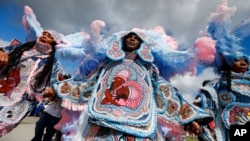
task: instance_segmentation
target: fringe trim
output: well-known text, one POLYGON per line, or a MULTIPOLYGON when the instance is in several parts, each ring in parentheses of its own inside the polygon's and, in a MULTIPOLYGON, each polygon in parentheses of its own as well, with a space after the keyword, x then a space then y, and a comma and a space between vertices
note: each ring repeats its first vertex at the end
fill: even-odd
POLYGON ((73 103, 69 100, 67 99, 63 99, 62 103, 62 107, 63 107, 69 110, 77 111, 81 111, 85 109, 86 108, 86 104, 73 103))

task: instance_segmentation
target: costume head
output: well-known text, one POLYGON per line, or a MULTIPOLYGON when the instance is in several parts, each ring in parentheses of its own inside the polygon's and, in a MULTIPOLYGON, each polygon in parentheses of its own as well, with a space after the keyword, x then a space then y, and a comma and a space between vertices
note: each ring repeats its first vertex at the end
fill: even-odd
POLYGON ((232 31, 233 28, 231 27, 232 23, 231 18, 235 13, 237 8, 233 7, 228 7, 226 1, 223 1, 219 4, 218 5, 215 13, 211 13, 208 19, 209 22, 206 30, 206 35, 213 39, 216 43, 215 48, 216 49, 215 58, 212 64, 211 64, 214 68, 214 72, 218 74, 220 74, 225 71, 229 71, 230 68, 234 62, 240 58, 240 57, 245 56, 243 52, 241 52, 243 48, 240 43, 240 39, 233 34, 234 33, 236 32, 232 31))
POLYGON ((250 61, 248 56, 240 52, 236 52, 235 54, 223 54, 223 58, 224 58, 226 63, 230 66, 232 66, 235 61, 243 59, 247 61, 249 64, 249 60, 250 61))
POLYGON ((111 59, 112 60, 119 60, 124 59, 125 55, 125 52, 123 47, 125 47, 125 39, 131 35, 131 34, 136 35, 139 37, 140 45, 139 47, 135 52, 143 61, 148 62, 153 62, 154 60, 153 56, 151 52, 152 48, 152 46, 149 41, 148 43, 147 35, 141 32, 121 31, 123 32, 118 32, 118 33, 113 35, 111 40, 112 41, 108 43, 108 49, 106 53, 107 57, 111 59))
POLYGON ((239 56, 236 58, 235 59, 230 66, 230 70, 235 73, 246 73, 249 69, 249 59, 246 55, 242 55, 240 56, 239 56))
POLYGON ((128 36, 128 35, 135 34, 142 40, 139 48, 132 53, 134 53, 144 62, 148 63, 152 63, 159 69, 160 73, 160 75, 164 77, 164 79, 168 80, 173 76, 176 74, 184 74, 187 72, 192 72, 192 74, 195 74, 196 70, 195 65, 196 61, 195 63, 196 58, 194 56, 195 52, 192 49, 184 51, 173 49, 170 45, 168 41, 167 43, 165 36, 153 30, 135 30, 131 31, 123 31, 113 34, 109 39, 105 40, 107 51, 106 50, 106 55, 109 59, 114 60, 121 60, 125 58, 125 52, 123 49, 124 38, 128 36))
POLYGON ((128 48, 127 49, 127 45, 126 40, 132 35, 134 35, 138 38, 139 44, 137 48, 135 50, 139 49, 141 44, 142 44, 143 40, 134 32, 130 32, 122 38, 122 50, 126 52, 131 50, 128 48))
POLYGON ((215 60, 214 64, 215 68, 215 73, 220 74, 223 72, 228 71, 230 71, 236 60, 237 61, 243 59, 248 63, 250 61, 248 56, 236 49, 220 42, 220 40, 219 40, 216 45, 216 49, 217 51, 215 60))

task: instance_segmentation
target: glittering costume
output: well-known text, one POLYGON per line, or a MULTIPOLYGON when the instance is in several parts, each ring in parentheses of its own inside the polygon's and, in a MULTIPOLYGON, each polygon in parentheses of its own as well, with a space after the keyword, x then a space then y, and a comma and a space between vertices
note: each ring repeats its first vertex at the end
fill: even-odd
MULTIPOLYGON (((9 61, 8 68, 2 67, 0 70, 0 137, 8 133, 13 130, 28 113, 32 110, 35 105, 36 98, 42 96, 44 90, 46 86, 50 86, 57 81, 61 81, 61 76, 65 73, 62 69, 61 65, 55 57, 56 55, 55 49, 69 45, 68 43, 61 44, 62 35, 52 30, 45 30, 48 32, 53 36, 54 41, 57 45, 53 46, 43 43, 39 42, 38 39, 42 34, 44 30, 36 19, 36 16, 31 8, 25 5, 24 10, 24 14, 22 20, 26 33, 26 43, 22 44, 15 45, 11 45, 0 49, 2 51, 8 53, 9 57, 9 61), (39 73, 44 71, 45 69, 46 73, 39 73), (56 46, 60 44, 61 47, 56 46), (52 61, 47 61, 52 59, 52 61)), ((79 42, 69 44, 73 47, 81 45, 82 44, 79 42)), ((73 38, 76 36, 81 37, 86 37, 81 33, 76 33, 73 38)), ((78 53, 78 57, 83 55, 81 51, 77 51, 78 53)), ((72 39, 72 34, 68 38, 72 39)), ((71 56, 70 59, 76 59, 71 56)), ((65 41, 67 38, 65 36, 65 41)))
MULTIPOLYGON (((184 99, 179 91, 169 83, 169 79, 176 74, 182 75, 188 72, 195 76, 198 61, 210 62, 212 59, 216 65, 219 61, 208 55, 217 53, 215 48, 210 48, 210 45, 215 45, 216 39, 221 37, 214 32, 215 37, 203 37, 196 41, 194 48, 190 48, 187 50, 178 50, 178 44, 169 36, 165 32, 164 28, 158 26, 153 29, 148 30, 133 28, 132 32, 139 36, 142 41, 138 50, 128 53, 123 50, 123 39, 130 31, 124 31, 118 32, 107 38, 103 38, 103 32, 100 31, 106 26, 104 21, 96 20, 91 23, 91 33, 79 32, 64 36, 62 42, 57 43, 57 56, 59 59, 76 60, 80 60, 79 64, 70 66, 77 69, 72 79, 63 81, 54 85, 58 95, 62 100, 63 111, 61 121, 54 127, 62 132, 62 140, 66 141, 77 140, 177 140, 185 140, 185 132, 183 126, 193 121, 197 122, 205 127, 211 120, 211 115, 207 112, 191 104, 184 99), (199 46, 200 43, 204 43, 199 46)), ((43 30, 37 21, 32 9, 26 6, 24 18, 26 19, 24 23, 32 32, 28 32, 27 39, 32 40, 40 34, 43 30)), ((213 31, 213 27, 217 28, 212 23, 209 30, 213 31)))
POLYGON ((61 70, 59 62, 55 61, 53 69, 47 72, 48 76, 43 76, 43 81, 39 84, 37 84, 38 77, 37 76, 44 68, 46 61, 50 56, 48 53, 52 51, 51 47, 50 45, 46 45, 37 41, 32 41, 24 44, 13 46, 8 46, 2 49, 7 53, 11 53, 18 48, 28 48, 22 55, 18 62, 11 62, 9 66, 9 70, 10 71, 6 72, 4 66, 0 71, 0 77, 1 75, 0 84, 1 85, 0 92, 0 136, 1 136, 9 132, 18 125, 18 124, 35 105, 35 99, 36 95, 41 95, 46 86, 53 83, 58 80, 57 76, 57 72, 61 70), (50 71, 53 73, 49 77, 50 71), (50 79, 50 82, 47 80, 50 79))
POLYGON ((211 110, 211 113, 213 113, 215 126, 212 128, 204 128, 204 132, 203 130, 205 140, 229 140, 229 133, 230 125, 243 125, 248 122, 250 118, 249 113, 250 115, 250 106, 249 102, 250 98, 249 93, 249 73, 242 74, 234 73, 232 71, 230 78, 232 82, 228 82, 228 75, 221 74, 223 75, 220 78, 209 82, 206 86, 201 88, 200 101, 203 108, 211 110), (230 84, 230 90, 228 88, 230 84))
MULTIPOLYGON (((133 32, 143 40, 139 49, 133 52, 124 52, 122 48, 123 41, 123 37, 131 32, 124 31, 118 33, 104 41, 107 47, 105 52, 98 55, 97 59, 100 63, 88 73, 83 73, 88 71, 86 64, 93 63, 93 58, 85 58, 83 66, 78 68, 86 71, 79 71, 75 78, 54 85, 58 95, 64 100, 62 105, 65 109, 62 121, 57 125, 57 129, 62 131, 64 140, 154 140, 165 140, 165 138, 178 141, 185 139, 184 125, 193 121, 198 120, 206 122, 210 120, 210 115, 206 112, 185 101, 179 91, 175 88, 165 79, 161 75, 153 59, 160 59, 155 56, 158 53, 151 50, 157 49, 156 42, 151 41, 150 37, 152 31, 140 32, 133 32), (104 55, 106 57, 99 59, 104 55), (68 115, 71 110, 71 116, 68 115)), ((177 51, 175 53, 180 55, 181 53, 177 51)))
MULTIPOLYGON (((207 125, 203 126, 203 130, 201 136, 202 139, 208 141, 225 141, 229 140, 229 133, 230 125, 235 125, 244 124, 248 122, 249 109, 249 83, 249 72, 241 73, 237 73, 233 72, 232 67, 235 61, 243 59, 249 64, 249 57, 240 51, 243 49, 240 45, 240 39, 233 35, 230 27, 231 23, 230 17, 235 13, 235 7, 227 7, 227 1, 223 0, 217 7, 216 13, 211 14, 209 18, 210 19, 208 27, 205 35, 212 40, 216 42, 214 45, 215 55, 213 61, 202 62, 206 64, 206 65, 214 68, 214 72, 220 77, 212 80, 207 84, 200 88, 200 94, 198 94, 195 103, 200 106, 200 107, 209 111, 214 118, 214 121, 213 121, 207 125)), ((197 46, 199 43, 197 39, 197 46)))
POLYGON ((57 46, 62 40, 62 35, 55 31, 51 30, 44 30, 36 20, 36 17, 31 8, 25 5, 24 10, 24 14, 22 18, 22 22, 26 33, 26 43, 22 44, 15 44, 19 42, 13 42, 12 45, 1 48, 1 50, 8 54, 9 60, 8 64, 0 69, 0 136, 5 135, 18 125, 23 118, 32 110, 36 103, 35 101, 39 99, 42 95, 46 87, 52 86, 55 82, 63 80, 61 78, 65 73, 56 57, 56 52, 57 46))

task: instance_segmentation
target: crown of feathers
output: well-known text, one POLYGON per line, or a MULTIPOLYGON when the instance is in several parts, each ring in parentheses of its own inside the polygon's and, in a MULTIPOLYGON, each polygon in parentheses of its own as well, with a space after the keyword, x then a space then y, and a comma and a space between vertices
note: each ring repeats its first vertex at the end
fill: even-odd
MULTIPOLYGON (((210 21, 205 36, 196 40, 194 47, 184 50, 178 50, 178 45, 173 38, 165 34, 165 31, 162 27, 158 26, 154 29, 147 30, 135 28, 130 31, 122 31, 115 33, 107 38, 103 38, 103 33, 100 31, 105 28, 106 25, 104 21, 96 20, 91 23, 91 33, 79 32, 72 34, 60 36, 60 43, 56 45, 57 49, 56 55, 63 59, 74 60, 81 60, 77 68, 76 74, 84 76, 88 76, 92 71, 96 69, 108 59, 115 60, 123 59, 125 54, 122 50, 122 43, 123 37, 132 32, 136 34, 141 38, 142 42, 141 47, 137 50, 137 54, 144 62, 151 63, 157 67, 161 76, 168 80, 173 76, 177 74, 183 75, 190 71, 194 76, 196 73, 197 62, 203 62, 208 66, 212 66, 216 69, 220 67, 223 56, 229 65, 238 57, 241 57, 243 54, 239 45, 239 39, 237 38, 229 32, 230 23, 229 16, 234 12, 234 8, 231 9, 227 7, 225 0, 223 0, 221 5, 217 8, 224 8, 217 13, 213 13, 210 17, 210 21), (119 48, 121 55, 115 56, 109 52, 114 46, 119 48), (223 13, 218 13, 222 11, 223 13)), ((27 33, 27 42, 36 38, 42 33, 43 29, 40 24, 36 19, 36 17, 31 8, 26 5, 24 9, 23 24, 27 33)))
POLYGON ((213 48, 213 52, 210 57, 212 59, 210 59, 206 61, 201 61, 201 63, 214 68, 214 72, 218 74, 221 74, 221 68, 224 63, 225 63, 230 66, 237 60, 244 58, 249 62, 249 57, 242 52, 243 48, 240 44, 241 39, 237 37, 232 33, 231 28, 232 23, 230 17, 236 12, 236 8, 233 6, 234 7, 229 7, 227 6, 227 2, 226 0, 222 0, 220 4, 218 6, 217 4, 217 9, 215 13, 211 13, 207 20, 209 20, 207 28, 202 38, 197 39, 196 42, 196 46, 198 46, 201 48, 205 45, 200 43, 202 39, 203 38, 210 39, 210 43, 206 45, 212 48, 213 48))
MULTIPOLYGON (((147 30, 135 28, 130 31, 121 31, 114 34, 104 39, 101 31, 106 25, 104 21, 96 20, 91 23, 91 33, 79 32, 71 34, 65 36, 54 32, 59 37, 60 43, 56 45, 57 49, 56 55, 60 58, 70 60, 81 60, 74 75, 83 76, 88 76, 92 71, 96 69, 109 58, 109 59, 114 60, 119 60, 124 58, 124 53, 121 48, 122 44, 123 37, 132 32, 136 34, 141 38, 142 42, 141 46, 137 51, 137 55, 144 61, 152 64, 158 67, 161 76, 168 80, 176 74, 184 74, 187 72, 192 72, 192 74, 196 74, 196 68, 197 52, 194 48, 189 50, 181 51, 177 49, 177 42, 171 37, 165 34, 164 29, 160 26, 158 26, 154 29, 147 30), (108 53, 114 45, 118 45, 121 54, 117 57, 112 56, 112 54, 108 53)), ((31 8, 26 5, 24 9, 23 24, 27 33, 27 41, 33 40, 40 36, 43 30, 36 18, 36 17, 31 8)))
POLYGON ((196 68, 195 69, 196 63, 195 51, 194 49, 183 51, 177 50, 172 48, 166 40, 165 36, 163 36, 157 32, 153 30, 143 30, 139 31, 122 31, 115 33, 111 36, 103 40, 102 46, 97 47, 93 47, 96 48, 93 52, 83 59, 79 66, 80 70, 79 73, 85 76, 89 74, 91 70, 93 70, 107 59, 115 61, 124 59, 125 55, 124 51, 122 50, 122 46, 124 37, 132 32, 133 33, 139 36, 142 42, 139 48, 136 52, 137 54, 144 62, 151 63, 156 66, 159 70, 161 76, 167 80, 169 80, 173 75, 178 74, 184 74, 187 72, 194 72, 196 68))

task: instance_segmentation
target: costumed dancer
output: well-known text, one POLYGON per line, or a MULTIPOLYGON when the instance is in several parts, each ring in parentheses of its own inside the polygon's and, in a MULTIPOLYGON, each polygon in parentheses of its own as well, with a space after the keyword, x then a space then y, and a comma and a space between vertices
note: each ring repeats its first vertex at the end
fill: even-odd
POLYGON ((178 73, 183 73, 188 70, 193 70, 193 51, 180 51, 170 48, 162 35, 153 30, 134 31, 122 31, 114 34, 110 37, 100 42, 99 48, 90 48, 97 50, 92 51, 89 57, 84 59, 80 64, 78 74, 72 79, 54 85, 58 95, 62 97, 64 110, 62 115, 62 119, 56 126, 62 133, 62 140, 129 140, 177 140, 185 140, 185 135, 184 126, 189 125, 193 128, 188 128, 192 133, 199 134, 200 132, 199 124, 207 124, 211 119, 210 115, 205 111, 189 103, 183 98, 181 93, 168 82, 171 75, 178 73))
POLYGON ((202 133, 200 137, 201 140, 212 141, 226 141, 230 140, 229 129, 230 131, 230 125, 242 125, 248 122, 250 118, 250 110, 249 77, 250 79, 249 70, 249 57, 240 51, 243 49, 240 45, 240 39, 233 35, 231 31, 231 22, 230 18, 237 8, 233 7, 227 7, 227 0, 222 0, 220 5, 218 5, 217 9, 217 13, 212 13, 209 19, 209 23, 206 34, 205 33, 206 37, 202 37, 196 41, 196 46, 202 47, 201 41, 205 39, 210 42, 211 47, 214 46, 215 54, 212 61, 202 62, 206 64, 206 65, 214 68, 214 72, 220 77, 213 80, 211 80, 203 86, 200 90, 200 94, 198 94, 194 103, 207 110, 214 116, 214 121, 205 126, 202 127, 202 133))
MULTIPOLYGON (((177 51, 175 43, 171 44, 168 40, 172 40, 169 36, 165 35, 163 28, 159 27, 153 30, 149 30, 133 29, 133 31, 122 31, 114 34, 110 37, 103 40, 100 30, 106 26, 103 21, 96 20, 91 23, 91 27, 92 31, 90 35, 84 32, 63 36, 63 43, 56 44, 60 49, 56 50, 59 58, 75 60, 80 58, 81 60, 75 75, 70 79, 54 85, 56 92, 62 99, 62 105, 64 108, 62 112, 62 120, 54 127, 62 132, 62 140, 96 140, 100 139, 117 140, 137 139, 142 140, 185 140, 185 135, 184 127, 191 127, 185 129, 189 129, 191 133, 200 134, 200 124, 205 124, 211 120, 211 116, 205 111, 187 102, 182 96, 180 92, 169 83, 170 77, 176 74, 184 74, 189 71, 195 74, 195 69, 197 58, 195 49, 184 51, 177 51)), ((35 34, 40 33, 40 26, 35 17, 34 13, 30 10, 27 20, 35 34)), ((34 35, 26 37, 32 39, 34 35)))
POLYGON ((57 32, 50 30, 46 30, 38 29, 39 31, 37 35, 33 35, 30 28, 29 21, 28 22, 30 9, 27 6, 25 9, 25 15, 23 18, 23 23, 27 32, 28 37, 26 43, 13 46, 9 46, 1 48, 0 55, 0 63, 1 67, 0 72, 0 126, 0 136, 5 135, 18 125, 23 118, 32 110, 35 105, 36 97, 43 94, 44 90, 51 85, 57 81, 59 81, 59 74, 62 74, 63 72, 59 62, 55 58, 56 46, 61 40, 60 36, 57 32))

